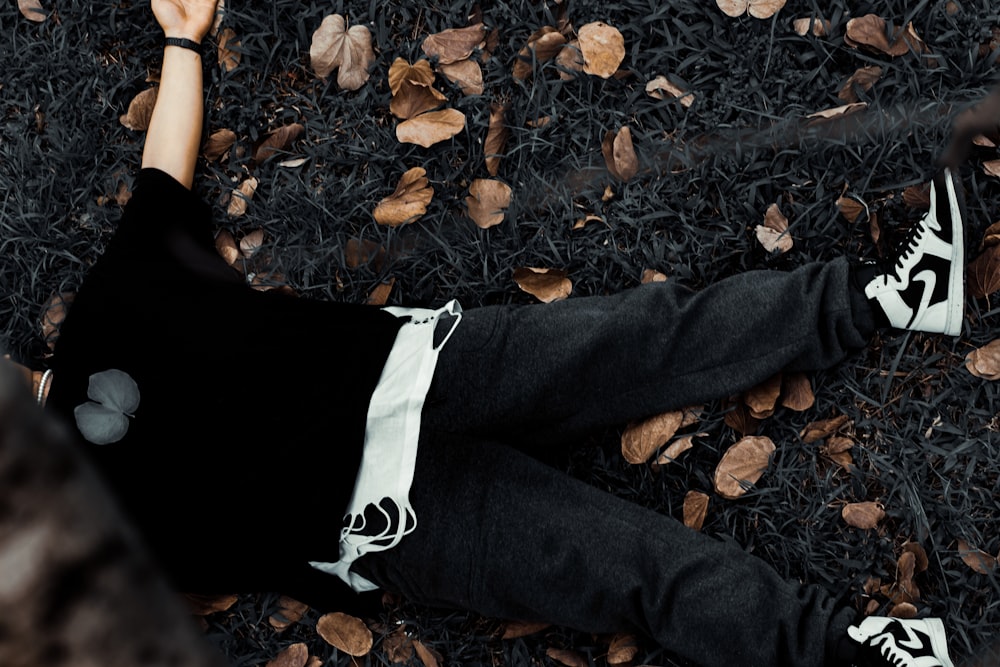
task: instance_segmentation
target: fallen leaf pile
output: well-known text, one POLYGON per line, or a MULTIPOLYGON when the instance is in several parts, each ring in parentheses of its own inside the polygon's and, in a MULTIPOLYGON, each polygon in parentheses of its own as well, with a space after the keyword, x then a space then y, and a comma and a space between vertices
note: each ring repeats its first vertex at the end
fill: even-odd
POLYGON ((452 108, 439 109, 447 100, 446 96, 434 87, 435 75, 428 60, 422 59, 412 64, 403 58, 397 58, 389 68, 388 78, 391 95, 390 110, 401 122, 396 127, 396 135, 399 142, 416 144, 426 148, 455 136, 465 128, 466 118, 462 112, 452 108))
MULTIPOLYGON (((486 48, 487 34, 485 26, 480 22, 464 28, 452 28, 427 36, 422 44, 422 49, 427 56, 436 61, 436 70, 453 83, 457 84, 465 95, 478 95, 484 93, 482 66, 472 57, 475 52, 486 48)), ((488 52, 483 52, 483 57, 488 58, 488 52)))
POLYGON ((902 552, 897 560, 895 570, 895 580, 891 583, 883 583, 879 577, 870 577, 866 582, 863 590, 864 596, 867 600, 864 611, 866 615, 878 614, 885 615, 882 611, 884 607, 888 608, 888 616, 898 618, 915 618, 918 613, 917 605, 921 599, 921 592, 915 578, 928 569, 929 559, 923 547, 917 542, 906 542, 902 548, 902 552))

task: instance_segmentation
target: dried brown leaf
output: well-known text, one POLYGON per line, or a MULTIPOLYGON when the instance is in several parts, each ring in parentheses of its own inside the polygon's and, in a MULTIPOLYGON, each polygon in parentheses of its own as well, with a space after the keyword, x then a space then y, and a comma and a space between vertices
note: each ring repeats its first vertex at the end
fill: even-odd
POLYGON ((240 49, 241 43, 235 32, 232 28, 224 28, 218 33, 217 56, 218 64, 224 68, 227 72, 231 71, 237 67, 241 61, 242 55, 240 49))
POLYGON ((891 608, 888 613, 889 617, 905 619, 912 619, 916 617, 918 613, 917 607, 911 603, 907 602, 900 602, 891 608))
POLYGON ((881 67, 875 66, 865 66, 855 71, 847 80, 841 88, 838 94, 838 98, 848 103, 854 103, 859 101, 856 92, 858 88, 864 91, 870 90, 874 84, 881 76, 883 71, 881 67))
POLYGON ((724 419, 725 423, 743 436, 751 434, 758 428, 760 421, 751 415, 748 407, 741 401, 736 401, 726 413, 724 419))
POLYGON ((639 650, 639 644, 636 636, 631 634, 619 633, 614 635, 610 643, 607 656, 607 661, 609 665, 620 665, 629 662, 634 659, 639 650))
POLYGON ((756 226, 756 235, 759 241, 768 253, 776 250, 780 253, 786 252, 792 248, 793 240, 788 231, 788 220, 781 212, 777 204, 772 203, 765 212, 764 224, 756 226))
POLYGON ((42 338, 50 350, 54 349, 57 340, 59 336, 61 326, 70 307, 75 299, 75 292, 68 292, 55 293, 43 304, 39 322, 42 338))
POLYGON ((269 624, 278 632, 282 632, 292 625, 299 622, 304 615, 309 610, 309 606, 289 596, 281 595, 278 601, 278 609, 269 616, 269 624))
POLYGON ((921 210, 926 210, 930 208, 930 193, 929 184, 910 186, 904 189, 902 196, 904 204, 911 208, 921 210))
POLYGON ((546 303, 564 299, 568 297, 572 290, 572 284, 565 270, 548 268, 520 267, 514 270, 513 277, 519 288, 546 303))
POLYGON ((671 438, 681 426, 683 418, 683 411, 677 410, 656 415, 641 421, 629 424, 624 430, 621 437, 621 448, 623 457, 630 463, 639 464, 647 462, 659 448, 671 438))
POLYGON ((745 436, 726 451, 716 468, 714 476, 714 485, 717 493, 727 499, 736 499, 746 493, 745 485, 756 483, 768 466, 771 454, 775 451, 775 445, 767 436, 745 436))
POLYGON ((238 596, 234 594, 218 595, 184 594, 183 596, 187 602, 191 614, 197 616, 205 616, 230 609, 238 600, 238 596))
POLYGON ((914 554, 915 563, 914 566, 915 573, 919 574, 927 570, 929 566, 929 559, 924 549, 919 543, 911 542, 907 542, 903 547, 905 552, 910 552, 914 554))
POLYGON ((957 546, 959 555, 965 564, 976 572, 981 574, 988 575, 994 571, 998 563, 997 558, 986 552, 971 546, 968 542, 963 539, 957 539, 957 546))
POLYGON ((853 439, 847 436, 831 435, 819 449, 820 453, 827 456, 844 453, 849 451, 854 447, 855 443, 853 439))
POLYGON ((485 162, 488 173, 493 176, 497 175, 501 158, 510 135, 510 131, 506 124, 507 105, 498 103, 492 103, 487 134, 484 143, 485 162))
POLYGON ((239 243, 240 252, 244 257, 249 258, 253 256, 262 247, 265 236, 263 229, 258 229, 250 232, 243 236, 239 243))
POLYGON ((29 20, 36 22, 42 22, 46 20, 47 15, 39 0, 18 0, 18 7, 23 16, 29 20))
POLYGON ((584 72, 607 79, 614 75, 617 71, 625 56, 625 50, 624 37, 618 29, 603 22, 597 21, 582 26, 578 32, 578 43, 584 62, 584 72))
POLYGON ((782 382, 781 405, 792 410, 801 411, 810 409, 815 404, 815 397, 809 377, 805 373, 793 372, 785 375, 782 382))
POLYGON ((880 256, 882 254, 882 248, 879 244, 881 236, 881 230, 877 213, 872 212, 869 217, 869 234, 873 242, 876 246, 876 250, 880 256))
POLYGON ((699 532, 700 531, 706 518, 709 501, 709 496, 699 491, 689 490, 685 495, 683 503, 683 524, 699 532))
POLYGON ((322 80, 328 78, 334 69, 337 69, 337 83, 340 88, 353 91, 358 89, 368 81, 369 70, 375 59, 370 32, 366 26, 356 24, 347 29, 345 18, 339 14, 327 15, 313 34, 309 52, 311 67, 322 80))
POLYGON ((426 213, 427 207, 434 195, 434 191, 426 177, 426 170, 421 167, 413 167, 405 172, 401 177, 393 193, 387 197, 383 198, 376 206, 373 215, 377 223, 393 227, 412 223, 426 213))
POLYGON ((298 123, 295 123, 283 126, 269 133, 259 145, 254 152, 254 160, 258 163, 262 163, 274 155, 286 152, 293 142, 297 140, 305 131, 304 126, 298 123))
MULTIPOLYGON (((897 586, 906 589, 911 589, 913 584, 912 580, 916 573, 916 555, 911 551, 904 551, 900 556, 897 562, 896 582, 897 586)), ((919 591, 908 593, 914 600, 919 599, 919 591)))
POLYGON ((869 530, 876 528, 880 522, 885 518, 885 512, 883 506, 878 502, 865 501, 867 502, 849 503, 842 508, 842 518, 847 524, 860 529, 869 530))
POLYGON ((641 285, 653 282, 665 282, 668 278, 663 272, 648 268, 643 270, 640 280, 641 285))
POLYGON ((218 0, 216 7, 216 12, 210 32, 213 37, 217 37, 226 13, 226 0, 218 0))
POLYGON ((233 217, 238 217, 244 215, 247 210, 249 202, 253 197, 260 182, 254 177, 248 177, 237 188, 233 190, 228 209, 228 214, 233 217))
POLYGON ((241 258, 241 253, 234 237, 228 230, 223 229, 219 231, 215 238, 215 247, 220 256, 225 260, 228 265, 232 266, 241 258))
POLYGON ((617 179, 624 182, 635 176, 638 171, 639 166, 632 140, 630 129, 626 125, 617 132, 608 130, 602 142, 602 152, 609 172, 617 179))
POLYGON ((702 412, 704 411, 704 405, 690 405, 682 409, 682 419, 681 426, 682 428, 696 423, 700 420, 702 412))
POLYGON ((380 307, 385 305, 394 286, 395 282, 395 278, 391 277, 389 281, 381 283, 372 290, 367 299, 366 303, 369 305, 378 306, 380 307))
POLYGON ((817 17, 809 17, 797 19, 793 21, 793 28, 798 35, 804 36, 811 31, 814 36, 823 37, 829 34, 832 28, 831 24, 828 20, 817 17))
POLYGON ((419 145, 425 148, 453 137, 464 129, 466 121, 465 114, 455 109, 448 108, 437 111, 430 111, 404 121, 398 124, 396 130, 397 139, 402 143, 410 143, 419 145))
POLYGON ((830 436, 848 424, 850 420, 848 416, 844 415, 822 420, 811 422, 799 433, 804 443, 809 444, 830 436))
POLYGON ((748 12, 751 16, 760 19, 770 18, 782 8, 786 4, 786 0, 716 0, 718 7, 727 15, 733 17, 739 17, 748 12))
POLYGON ((857 102, 815 112, 806 116, 808 118, 817 119, 813 122, 820 122, 824 120, 828 120, 842 117, 850 114, 855 113, 867 108, 867 103, 863 102, 857 102))
POLYGON ((433 87, 434 77, 429 61, 422 59, 412 65, 403 58, 397 58, 390 67, 388 77, 392 98, 390 102, 390 111, 399 119, 406 120, 441 106, 447 99, 445 95, 433 87))
POLYGON ((584 71, 585 64, 578 40, 574 39, 563 45, 556 57, 556 64, 558 65, 560 78, 564 80, 573 80, 579 73, 584 71))
POLYGON ((1000 380, 1000 339, 996 339, 983 346, 970 351, 967 355, 965 361, 966 368, 972 375, 989 380, 1000 380))
POLYGON ((401 625, 393 633, 385 637, 382 642, 382 648, 390 664, 409 664, 414 655, 414 649, 413 640, 407 636, 405 625, 401 625))
POLYGON ((508 185, 498 180, 492 179, 475 179, 470 186, 469 193, 465 200, 470 218, 474 221, 477 226, 484 229, 500 224, 504 220, 505 210, 510 206, 512 190, 508 185))
POLYGON ((974 297, 983 298, 997 291, 1000 287, 1000 245, 994 245, 986 248, 967 266, 967 275, 969 290, 974 297))
POLYGON ((512 74, 515 79, 524 80, 532 73, 532 60, 543 64, 557 55, 566 43, 566 37, 554 28, 550 26, 543 26, 532 34, 529 38, 526 45, 520 50, 514 64, 512 74))
POLYGON ((552 624, 545 622, 536 622, 513 620, 505 624, 501 638, 506 640, 511 639, 520 638, 536 634, 550 627, 552 624))
POLYGON ((709 435, 705 432, 682 436, 676 439, 663 451, 651 465, 652 469, 656 470, 677 460, 682 453, 692 448, 694 444, 693 439, 696 437, 703 437, 709 435))
POLYGON ((213 162, 221 157, 230 149, 237 139, 236 133, 228 129, 221 129, 211 134, 206 141, 203 150, 203 155, 208 162, 213 162))
POLYGON ((486 30, 482 23, 478 23, 464 28, 452 28, 427 36, 422 44, 422 49, 428 57, 437 58, 440 66, 455 63, 469 58, 476 48, 480 48, 485 45, 486 30))
POLYGON ((863 212, 867 212, 867 205, 863 202, 851 196, 843 196, 838 199, 836 203, 839 211, 848 222, 854 223, 863 212))
POLYGON ((425 667, 439 667, 442 660, 441 656, 437 651, 430 647, 428 647, 419 640, 413 640, 413 647, 418 657, 425 667))
POLYGON ((884 19, 874 14, 869 14, 864 16, 850 19, 846 25, 845 43, 854 48, 864 48, 873 52, 894 56, 900 56, 908 53, 911 49, 918 53, 923 53, 928 49, 916 33, 911 22, 906 28, 896 28, 893 32, 891 39, 888 33, 888 27, 884 19))
POLYGON ((266 663, 266 667, 305 667, 308 657, 308 648, 305 643, 299 642, 288 646, 272 659, 266 663))
POLYGON ((350 655, 358 657, 366 655, 371 649, 373 645, 373 634, 361 619, 339 612, 334 612, 323 615, 319 618, 316 625, 317 632, 326 642, 350 655))
POLYGON ((484 91, 483 74, 481 64, 472 60, 462 60, 457 62, 438 65, 438 70, 451 82, 457 84, 465 95, 481 95, 484 91))
POLYGON ((983 238, 982 243, 983 247, 988 247, 1000 244, 1000 220, 990 225, 983 234, 983 238))
POLYGON ((685 107, 690 107, 693 103, 695 99, 694 93, 686 91, 669 81, 665 76, 660 75, 646 83, 645 90, 648 95, 656 99, 676 101, 685 107))
POLYGON ((387 77, 392 96, 398 95, 406 83, 422 87, 429 87, 434 83, 435 77, 429 61, 425 59, 421 59, 412 64, 402 57, 397 57, 390 66, 387 77))
POLYGON ((158 92, 158 87, 152 87, 142 91, 134 97, 130 103, 126 114, 120 116, 120 123, 127 128, 136 131, 147 131, 156 101, 158 92))
POLYGON ((759 419, 769 417, 773 412, 781 391, 782 375, 778 373, 747 391, 744 395, 744 401, 749 409, 752 416, 759 419))
POLYGON ((589 667, 590 664, 586 656, 576 651, 568 649, 560 649, 551 647, 546 650, 547 656, 558 663, 567 667, 589 667))
POLYGON ((593 222, 604 222, 604 218, 598 215, 589 214, 576 220, 572 228, 574 230, 584 228, 588 223, 593 222))
POLYGON ((385 256, 385 249, 376 242, 366 239, 350 238, 345 245, 345 262, 348 267, 353 269, 373 262, 376 270, 380 270, 385 256))

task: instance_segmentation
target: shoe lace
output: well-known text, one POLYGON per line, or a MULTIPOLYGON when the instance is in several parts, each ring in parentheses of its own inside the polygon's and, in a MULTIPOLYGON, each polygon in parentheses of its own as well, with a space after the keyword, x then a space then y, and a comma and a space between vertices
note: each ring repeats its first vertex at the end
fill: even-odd
POLYGON ((902 654, 897 650, 898 648, 888 634, 872 641, 871 645, 878 648, 881 655, 887 663, 895 667, 904 667, 907 663, 909 656, 902 654))
POLYGON ((893 267, 893 271, 899 279, 900 278, 907 259, 916 249, 920 241, 923 232, 925 228, 922 223, 914 225, 908 230, 906 235, 896 248, 896 259, 893 267))

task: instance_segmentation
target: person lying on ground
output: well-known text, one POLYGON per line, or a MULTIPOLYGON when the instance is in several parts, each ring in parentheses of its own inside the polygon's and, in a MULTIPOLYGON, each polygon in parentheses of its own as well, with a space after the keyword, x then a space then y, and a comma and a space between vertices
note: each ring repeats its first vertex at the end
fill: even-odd
POLYGON ((817 261, 791 271, 748 271, 694 293, 671 283, 652 283, 609 296, 570 299, 546 305, 463 308, 454 300, 436 309, 366 306, 306 299, 250 289, 214 251, 210 208, 191 191, 202 133, 203 97, 200 46, 216 12, 214 0, 152 0, 153 11, 166 36, 160 87, 131 199, 104 254, 88 273, 64 322, 48 370, 36 377, 35 391, 48 412, 69 424, 176 587, 189 592, 276 591, 326 610, 353 610, 379 590, 396 592, 415 602, 596 632, 640 631, 680 658, 704 665, 952 666, 941 619, 860 618, 840 593, 784 580, 764 561, 656 512, 614 497, 537 460, 546 444, 575 442, 592 431, 745 391, 781 371, 827 369, 864 348, 880 327, 959 335, 964 319, 963 189, 955 169, 944 167, 933 178, 930 209, 889 262, 817 261), (269 406, 244 419, 248 388, 267 388, 269 406), (247 511, 247 494, 269 498, 247 511))

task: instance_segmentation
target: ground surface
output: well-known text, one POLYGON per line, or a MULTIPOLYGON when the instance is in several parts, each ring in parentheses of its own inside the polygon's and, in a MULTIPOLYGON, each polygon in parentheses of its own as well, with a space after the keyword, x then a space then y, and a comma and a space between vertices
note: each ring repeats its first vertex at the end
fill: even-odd
MULTIPOLYGON (((398 142, 389 105, 388 67, 398 56, 416 62, 427 34, 468 25, 473 3, 252 1, 231 3, 225 23, 240 41, 241 63, 231 70, 207 64, 207 131, 231 129, 237 143, 221 160, 201 163, 196 189, 217 204, 218 226, 238 239, 259 228, 265 239, 251 266, 306 296, 363 303, 379 284, 394 278, 389 304, 436 305, 457 296, 466 308, 490 302, 535 302, 511 278, 517 266, 565 269, 576 296, 617 292, 637 284, 647 268, 694 289, 750 268, 785 269, 847 253, 875 254, 867 218, 848 223, 836 203, 845 194, 876 211, 883 241, 890 240, 922 213, 902 197, 928 181, 957 111, 983 96, 996 80, 998 12, 994 2, 789 2, 774 18, 728 17, 712 1, 482 2, 480 18, 498 38, 484 66, 484 93, 466 96, 439 75, 436 85, 467 118, 463 132, 428 148, 398 142), (596 20, 621 30, 626 50, 619 75, 561 77, 557 62, 532 62, 527 78, 511 76, 517 54, 537 29, 550 25, 568 34, 596 20), (324 16, 337 12, 371 28, 376 56, 369 81, 351 93, 317 77, 310 67, 309 42, 324 16), (481 230, 465 214, 464 199, 472 179, 489 177, 483 145, 493 102, 506 103, 510 132, 496 176, 513 188, 513 201, 501 225, 481 230), (436 193, 425 216, 397 229, 374 223, 372 211, 411 167, 423 167, 436 193), (895 56, 852 47, 844 40, 848 20, 871 13, 912 28, 927 47, 895 56), (850 75, 866 65, 883 69, 871 89, 855 91, 868 108, 850 119, 802 129, 806 115, 846 103, 837 95, 850 75), (600 145, 607 131, 630 127, 640 170, 624 184, 609 175, 600 145), (754 233, 772 203, 789 218, 794 247, 780 256, 765 251, 754 233), (269 132, 294 122, 306 128, 281 157, 257 164, 253 148, 269 132), (695 95, 691 106, 648 96, 644 85, 659 74, 695 95), (226 215, 231 189, 251 175, 260 183, 244 216, 226 215), (351 239, 390 249, 384 260, 352 266, 351 239), (831 21, 827 36, 799 36, 791 21, 814 14, 831 21), (599 216, 575 230, 578 219, 599 216)), ((973 659, 1000 631, 999 579, 970 568, 958 540, 995 558, 1000 546, 1000 459, 997 441, 998 386, 967 372, 965 354, 993 340, 999 315, 989 298, 971 298, 962 337, 882 334, 867 352, 812 378, 816 403, 805 412, 780 408, 756 429, 779 446, 756 490, 736 502, 712 494, 711 474, 721 455, 741 434, 723 422, 724 404, 708 405, 697 430, 710 433, 676 463, 659 471, 621 460, 617 431, 597 437, 571 458, 572 474, 680 519, 683 496, 692 488, 711 495, 704 532, 732 537, 789 577, 851 591, 860 608, 869 576, 891 585, 905 542, 918 542, 929 556, 929 568, 918 576, 920 612, 946 618, 954 657, 973 659), (855 467, 848 473, 799 436, 807 423, 846 414, 855 467), (879 501, 888 514, 875 530, 848 527, 839 511, 844 502, 879 501)), ((73 291, 109 238, 141 153, 142 135, 118 120, 159 67, 160 38, 146 3, 42 0, 47 19, 30 23, 10 1, 0 7, 0 342, 20 359, 43 364, 46 348, 37 322, 51 295, 73 291)), ((404 602, 387 608, 366 665, 388 662, 384 633, 398 621, 451 664, 556 664, 546 650, 567 647, 603 665, 609 641, 553 627, 522 639, 502 640, 500 621, 419 608, 404 602)), ((303 641, 330 665, 351 662, 316 636, 314 612, 280 635, 268 623, 277 595, 243 595, 231 609, 208 617, 209 633, 237 666, 263 664, 291 642, 303 641)), ((982 170, 998 151, 980 147, 961 168, 970 208, 969 254, 975 256, 986 227, 1000 218, 1000 181, 982 170)), ((669 655, 642 640, 634 664, 671 664, 669 655)))

